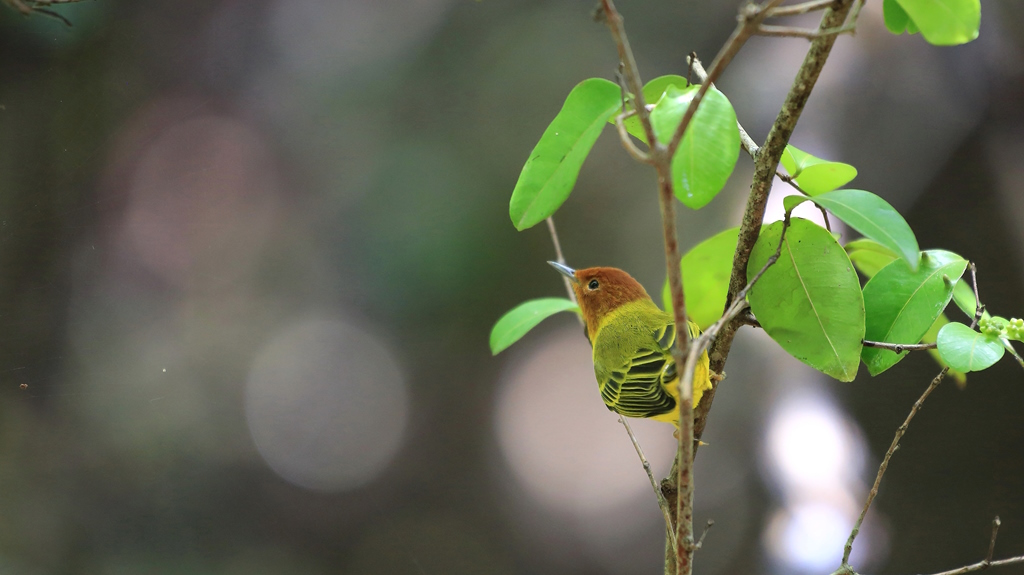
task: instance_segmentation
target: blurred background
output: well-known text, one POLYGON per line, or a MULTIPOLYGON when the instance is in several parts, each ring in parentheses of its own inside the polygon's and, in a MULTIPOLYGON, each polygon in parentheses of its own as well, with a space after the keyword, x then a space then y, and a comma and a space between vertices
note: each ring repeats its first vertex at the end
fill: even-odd
MULTIPOLYGON (((544 226, 517 233, 508 219, 508 199, 524 160, 572 86, 590 76, 612 77, 618 60, 609 33, 589 18, 594 2, 555 0, 236 0, 153 2, 99 0, 52 8, 74 24, 0 9, 0 574, 635 574, 661 572, 663 522, 649 485, 624 431, 598 398, 586 342, 571 315, 556 316, 497 358, 488 353, 488 330, 502 313, 525 299, 564 294, 544 226)), ((1024 316, 1024 161, 1024 5, 1014 0, 984 1, 981 37, 965 47, 941 48, 884 31, 880 1, 866 4, 855 37, 840 37, 792 141, 812 154, 854 164, 861 173, 851 185, 883 195, 907 216, 923 248, 949 248, 978 263, 981 298, 999 316, 1024 316)), ((789 358, 761 332, 746 328, 736 340, 697 461, 696 523, 716 522, 696 560, 700 573, 830 573, 891 436, 937 369, 927 354, 913 355, 882 376, 841 385, 789 358)), ((949 380, 929 399, 894 458, 854 555, 854 567, 876 573, 934 573, 984 558, 993 516, 1003 517, 996 557, 1024 554, 1024 388, 1021 368, 1007 359, 959 387, 949 380)), ((651 292, 659 292, 664 270, 653 173, 632 161, 607 129, 556 219, 569 264, 628 268, 651 292)), ((737 3, 688 0, 620 5, 644 78, 684 71, 688 51, 709 62, 734 25, 737 3)), ((754 38, 719 82, 754 139, 762 142, 808 46, 805 40, 754 38)), ((684 249, 738 222, 753 167, 743 155, 726 191, 700 213, 678 209, 684 249)), ((659 476, 666 474, 673 451, 672 426, 641 421, 634 426, 659 476)), ((776 186, 768 219, 779 219, 786 186, 776 186)), ((817 25, 815 14, 793 24, 817 25)))

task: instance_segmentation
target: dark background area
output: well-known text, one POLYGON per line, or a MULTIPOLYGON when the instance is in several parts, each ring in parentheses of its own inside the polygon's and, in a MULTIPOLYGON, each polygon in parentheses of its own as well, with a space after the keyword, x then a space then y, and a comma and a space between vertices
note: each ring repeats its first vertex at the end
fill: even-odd
MULTIPOLYGON (((587 344, 571 316, 556 317, 495 358, 486 344, 492 322, 521 300, 563 294, 546 229, 516 232, 507 216, 508 198, 528 153, 573 86, 589 76, 611 77, 618 62, 608 30, 590 20, 591 3, 562 1, 326 0, 132 2, 99 0, 52 8, 75 24, 0 9, 0 574, 496 573, 660 573, 663 521, 628 438, 596 394, 587 344)), ((884 30, 880 1, 866 4, 855 36, 841 36, 792 140, 807 152, 856 165, 860 174, 851 185, 881 194, 907 217, 923 249, 946 248, 977 262, 982 300, 998 315, 1020 317, 1024 255, 1024 6, 1013 0, 983 1, 981 37, 965 47, 941 48, 884 30)), ((842 385, 788 358, 764 334, 747 329, 737 339, 697 462, 697 521, 717 521, 696 561, 700 573, 830 573, 893 433, 938 368, 926 354, 913 355, 881 376, 842 385)), ((960 386, 947 380, 927 402, 894 458, 854 555, 854 568, 879 573, 928 573, 976 561, 985 555, 993 515, 1003 518, 996 557, 1024 554, 1024 380, 1019 366, 1006 359, 960 386)), ((653 174, 630 159, 608 129, 585 164, 574 193, 556 216, 567 259, 572 266, 614 265, 631 271, 653 293, 660 292, 664 263, 653 174)), ((644 78, 684 71, 690 50, 709 63, 735 23, 736 3, 688 1, 620 5, 644 78)), ((807 47, 805 40, 754 38, 718 82, 754 140, 763 141, 807 47)), ((702 211, 677 210, 684 249, 739 221, 753 167, 743 155, 727 188, 702 211)), ((658 474, 667 472, 674 442, 668 425, 640 421, 634 426, 658 474)), ((767 218, 780 219, 785 185, 776 185, 767 218)))

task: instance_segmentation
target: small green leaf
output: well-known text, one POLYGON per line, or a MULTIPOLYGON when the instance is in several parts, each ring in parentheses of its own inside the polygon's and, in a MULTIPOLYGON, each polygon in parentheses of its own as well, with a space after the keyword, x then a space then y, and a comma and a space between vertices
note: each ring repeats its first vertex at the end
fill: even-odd
MULTIPOLYGON (((685 77, 675 75, 666 75, 650 80, 643 88, 643 93, 645 101, 648 105, 656 104, 663 96, 669 86, 674 86, 679 90, 686 89, 689 85, 685 77)), ((646 143, 646 135, 638 117, 634 115, 624 120, 624 124, 628 133, 646 143)), ((613 124, 615 123, 615 114, 608 121, 613 124)))
POLYGON ((845 189, 824 193, 810 199, 823 207, 866 237, 874 240, 901 255, 914 271, 918 268, 920 256, 919 248, 915 235, 905 220, 890 204, 880 197, 868 191, 852 189, 845 189))
MULTIPOLYGON (((823 228, 803 219, 793 218, 785 237, 778 261, 767 270, 750 291, 748 297, 753 312, 767 333, 786 351, 801 361, 841 381, 851 381, 856 377, 864 333, 865 309, 858 278, 846 253, 830 233, 823 228)), ((751 254, 747 269, 748 281, 760 270, 777 249, 783 226, 783 222, 776 222, 763 228, 751 254)))
POLYGON ((988 368, 1001 358, 1005 351, 1003 345, 998 337, 982 334, 961 323, 952 322, 946 325, 939 331, 937 339, 938 350, 943 359, 953 368, 963 372, 978 371, 988 368))
MULTIPOLYGON (((726 96, 712 86, 706 93, 689 125, 672 161, 672 181, 676 196, 684 205, 693 209, 699 209, 711 201, 723 188, 734 168, 739 156, 740 142, 735 111, 726 96)), ((662 98, 651 111, 651 122, 657 139, 664 144, 669 142, 699 87, 695 85, 681 91, 671 84, 662 98)))
POLYGON ((820 159, 791 145, 787 145, 782 155, 781 162, 788 173, 807 195, 813 196, 836 189, 846 184, 856 177, 857 173, 856 168, 848 164, 820 159))
POLYGON ((561 110, 545 131, 523 168, 510 200, 510 217, 517 230, 521 231, 537 224, 553 214, 567 199, 575 183, 583 163, 606 122, 621 105, 620 88, 611 82, 597 77, 580 82, 569 94, 561 110))
POLYGON ((934 45, 957 45, 969 42, 977 38, 980 25, 980 0, 896 0, 909 18, 908 29, 911 23, 917 27, 926 41, 934 45))
POLYGON ((893 34, 901 35, 905 30, 912 34, 916 32, 916 27, 912 32, 908 29, 912 22, 907 14, 896 0, 883 0, 883 15, 886 28, 893 34))
MULTIPOLYGON (((681 268, 686 306, 689 319, 695 322, 703 330, 719 319, 724 310, 732 266, 732 259, 736 249, 739 228, 735 227, 721 232, 701 242, 686 253, 681 260, 681 268)), ((662 292, 664 309, 670 312, 672 304, 667 277, 662 292)))
POLYGON ((809 197, 797 194, 786 196, 783 198, 784 210, 787 212, 791 212, 795 207, 804 202, 812 200, 809 197))
POLYGON ((871 279, 879 270, 898 258, 897 254, 890 249, 871 239, 861 238, 847 243, 844 247, 854 265, 867 279, 871 279))
MULTIPOLYGON (((910 344, 918 343, 951 299, 955 280, 961 277, 968 262, 956 254, 941 250, 930 250, 922 253, 919 269, 915 272, 911 271, 903 259, 895 260, 880 270, 868 281, 863 290, 867 318, 864 340, 910 344)), ((862 358, 873 376, 881 373, 896 364, 906 353, 898 355, 889 350, 865 347, 862 352, 862 358)))
MULTIPOLYGON (((938 363, 940 367, 950 367, 950 369, 947 375, 955 379, 958 384, 961 388, 965 385, 967 380, 966 375, 962 372, 952 368, 943 360, 937 349, 927 349, 929 355, 938 363)), ((920 343, 936 343, 938 333, 942 327, 950 322, 944 313, 940 313, 939 316, 922 338, 920 343)))
POLYGON ((496 355, 517 341, 547 317, 563 311, 572 311, 579 312, 578 306, 570 300, 563 298, 541 298, 527 301, 509 311, 498 320, 492 329, 490 336, 490 345, 492 353, 496 355))

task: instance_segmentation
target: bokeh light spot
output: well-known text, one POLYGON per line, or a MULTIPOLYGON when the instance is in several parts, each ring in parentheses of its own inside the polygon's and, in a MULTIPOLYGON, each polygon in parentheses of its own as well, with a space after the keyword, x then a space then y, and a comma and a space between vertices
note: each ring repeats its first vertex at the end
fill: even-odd
POLYGON ((260 454, 272 469, 291 483, 310 489, 329 491, 348 490, 362 485, 383 471, 401 445, 408 414, 408 395, 405 381, 395 356, 381 342, 359 327, 338 320, 306 319, 293 324, 266 344, 253 363, 247 384, 246 411, 249 428, 260 454))

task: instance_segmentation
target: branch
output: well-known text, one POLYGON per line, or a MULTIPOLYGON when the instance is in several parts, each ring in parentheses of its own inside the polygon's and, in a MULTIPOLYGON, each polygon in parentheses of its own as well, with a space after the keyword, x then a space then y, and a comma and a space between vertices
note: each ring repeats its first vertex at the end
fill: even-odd
POLYGON ((897 430, 893 440, 881 463, 874 482, 861 512, 845 545, 841 569, 849 566, 849 559, 854 541, 858 534, 864 519, 874 499, 877 495, 880 483, 887 469, 890 459, 898 448, 900 441, 907 430, 910 423, 920 409, 923 403, 938 386, 950 368, 945 366, 931 382, 924 392, 913 405, 910 412, 904 422, 897 430))
MULTIPOLYGON (((700 354, 707 350, 714 340, 721 329, 746 312, 748 305, 746 301, 746 295, 763 275, 780 257, 785 236, 791 221, 791 212, 786 212, 783 227, 778 245, 774 254, 769 258, 761 269, 741 291, 740 296, 733 302, 720 319, 706 329, 691 345, 680 378, 680 386, 690 385, 691 389, 697 362, 700 354)), ((669 503, 669 508, 673 510, 672 501, 676 502, 676 520, 678 521, 679 484, 677 475, 679 464, 678 456, 669 475, 662 483, 661 488, 664 497, 669 503)), ((676 557, 674 553, 666 555, 666 573, 672 573, 670 559, 675 561, 676 557)), ((693 440, 691 451, 695 452, 700 440, 693 440)), ((694 548, 699 546, 700 541, 694 548)))
POLYGON ((603 19, 609 28, 616 43, 620 62, 624 73, 625 80, 633 97, 633 106, 639 118, 648 142, 656 142, 655 136, 642 90, 642 83, 636 63, 623 27, 623 19, 616 9, 612 0, 602 0, 602 4, 595 15, 597 19, 603 19))
POLYGON ((978 290, 978 285, 976 277, 976 266, 974 262, 969 262, 969 270, 971 274, 972 282, 972 286, 975 298, 976 307, 975 314, 970 327, 974 329, 978 324, 982 318, 985 307, 981 302, 978 290))
POLYGON ((898 344, 883 342, 879 342, 867 340, 861 340, 864 347, 878 348, 892 351, 898 354, 902 353, 905 351, 917 351, 937 348, 937 343, 898 344))
POLYGON ((935 575, 959 575, 987 569, 987 568, 1024 563, 1024 556, 1018 556, 1000 560, 992 561, 998 531, 1001 524, 1000 518, 997 515, 992 522, 992 532, 989 545, 988 552, 985 559, 976 563, 964 566, 956 569, 934 574, 935 575))
MULTIPOLYGON (((759 148, 740 123, 737 120, 737 125, 740 136, 742 147, 752 159, 756 159, 759 148)), ((697 58, 695 53, 691 53, 688 57, 688 64, 702 84, 706 83, 708 75, 701 63, 697 58)), ((835 0, 829 0, 830 3, 835 0)))
POLYGON ((853 34, 856 30, 855 26, 851 25, 825 30, 810 30, 794 27, 767 25, 762 25, 757 28, 756 34, 761 36, 776 37, 796 37, 811 40, 827 36, 832 36, 847 33, 853 34))
POLYGON ((620 415, 618 421, 624 426, 635 449, 640 459, 654 491, 664 518, 666 525, 667 535, 674 548, 676 544, 676 537, 672 519, 667 502, 653 475, 651 467, 642 450, 625 417, 620 415))
MULTIPOLYGON (((836 36, 828 36, 813 40, 782 107, 763 146, 759 150, 755 163, 755 172, 740 230, 733 265, 726 307, 729 307, 746 285, 746 269, 750 254, 759 235, 769 192, 779 161, 834 44, 836 36)), ((725 325, 709 350, 712 371, 718 373, 723 371, 739 323, 733 322, 725 325)), ((853 0, 837 0, 824 14, 818 29, 824 30, 842 25, 850 11, 853 0)), ((717 387, 713 386, 704 393, 702 401, 697 408, 694 426, 695 437, 699 439, 703 433, 717 387)))
POLYGON ((1024 563, 1024 556, 1018 556, 994 561, 989 561, 985 560, 953 570, 937 573, 932 575, 962 575, 968 573, 984 570, 991 567, 997 567, 1024 563))
POLYGON ((717 79, 749 38, 754 35, 769 11, 779 4, 782 0, 768 0, 762 5, 748 4, 740 10, 738 25, 730 37, 712 62, 711 67, 697 92, 692 99, 677 128, 667 148, 667 153, 669 160, 673 157, 696 110, 707 91, 717 79))

